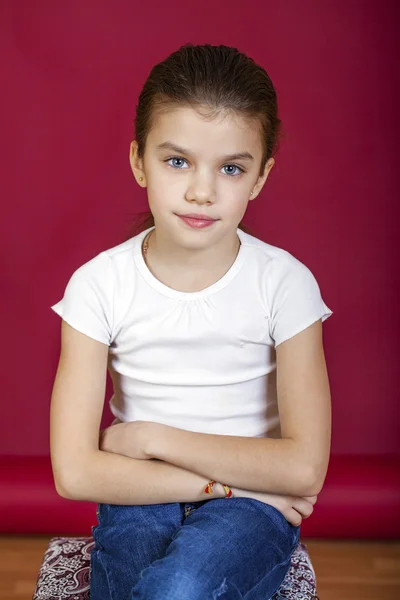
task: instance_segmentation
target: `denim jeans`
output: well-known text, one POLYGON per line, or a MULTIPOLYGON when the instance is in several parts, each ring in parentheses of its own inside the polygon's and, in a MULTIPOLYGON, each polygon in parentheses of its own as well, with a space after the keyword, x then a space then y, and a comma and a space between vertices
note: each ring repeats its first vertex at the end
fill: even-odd
POLYGON ((300 526, 293 526, 275 507, 251 498, 234 497, 213 499, 189 503, 172 503, 145 505, 124 505, 98 504, 98 525, 91 527, 95 543, 90 556, 90 600, 129 600, 133 599, 164 600, 269 600, 281 584, 291 565, 291 557, 300 539, 300 526))

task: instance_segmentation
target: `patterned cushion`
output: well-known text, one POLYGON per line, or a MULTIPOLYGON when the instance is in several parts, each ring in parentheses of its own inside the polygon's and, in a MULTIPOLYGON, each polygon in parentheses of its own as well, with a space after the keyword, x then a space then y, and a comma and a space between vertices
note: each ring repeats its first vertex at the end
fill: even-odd
MULTIPOLYGON (((93 537, 55 537, 50 540, 40 568, 33 600, 90 600, 90 553, 94 545, 93 537)), ((304 544, 300 542, 292 556, 291 567, 280 587, 271 600, 318 600, 315 573, 311 563, 307 548, 304 544)))

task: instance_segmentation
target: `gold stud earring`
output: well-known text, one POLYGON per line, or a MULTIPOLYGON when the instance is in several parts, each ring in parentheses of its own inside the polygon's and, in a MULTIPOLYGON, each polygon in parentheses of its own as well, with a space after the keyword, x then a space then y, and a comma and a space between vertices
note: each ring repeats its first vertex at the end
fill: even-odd
POLYGON ((254 193, 252 192, 249 194, 252 195, 254 193))
POLYGON ((139 177, 139 181, 143 181, 143 177, 139 177))

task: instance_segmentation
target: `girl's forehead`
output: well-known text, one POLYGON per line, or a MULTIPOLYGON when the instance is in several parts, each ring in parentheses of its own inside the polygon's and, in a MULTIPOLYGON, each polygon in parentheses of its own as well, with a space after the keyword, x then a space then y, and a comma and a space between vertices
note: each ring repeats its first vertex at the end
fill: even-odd
POLYGON ((211 115, 209 108, 208 113, 203 110, 199 111, 191 107, 173 107, 165 112, 160 112, 154 116, 153 126, 149 134, 149 141, 156 146, 168 141, 185 148, 190 148, 194 145, 211 145, 217 143, 230 149, 234 145, 240 144, 242 150, 243 144, 253 148, 260 144, 260 124, 244 116, 230 112, 219 113, 211 115))
POLYGON ((164 127, 173 126, 177 123, 185 124, 189 122, 194 126, 204 127, 208 125, 211 128, 223 127, 243 130, 247 130, 250 124, 254 126, 256 121, 245 114, 241 114, 232 110, 222 109, 217 110, 210 107, 203 106, 195 107, 175 105, 168 109, 161 111, 156 111, 153 120, 153 124, 164 127))

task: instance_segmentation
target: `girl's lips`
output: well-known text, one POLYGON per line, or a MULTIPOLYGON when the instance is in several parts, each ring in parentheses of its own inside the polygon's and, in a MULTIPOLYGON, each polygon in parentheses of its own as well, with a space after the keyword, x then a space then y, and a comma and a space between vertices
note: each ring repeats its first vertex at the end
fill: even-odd
POLYGON ((207 220, 181 216, 177 215, 183 221, 191 227, 194 228, 202 228, 207 227, 211 225, 217 221, 213 220, 207 220))

